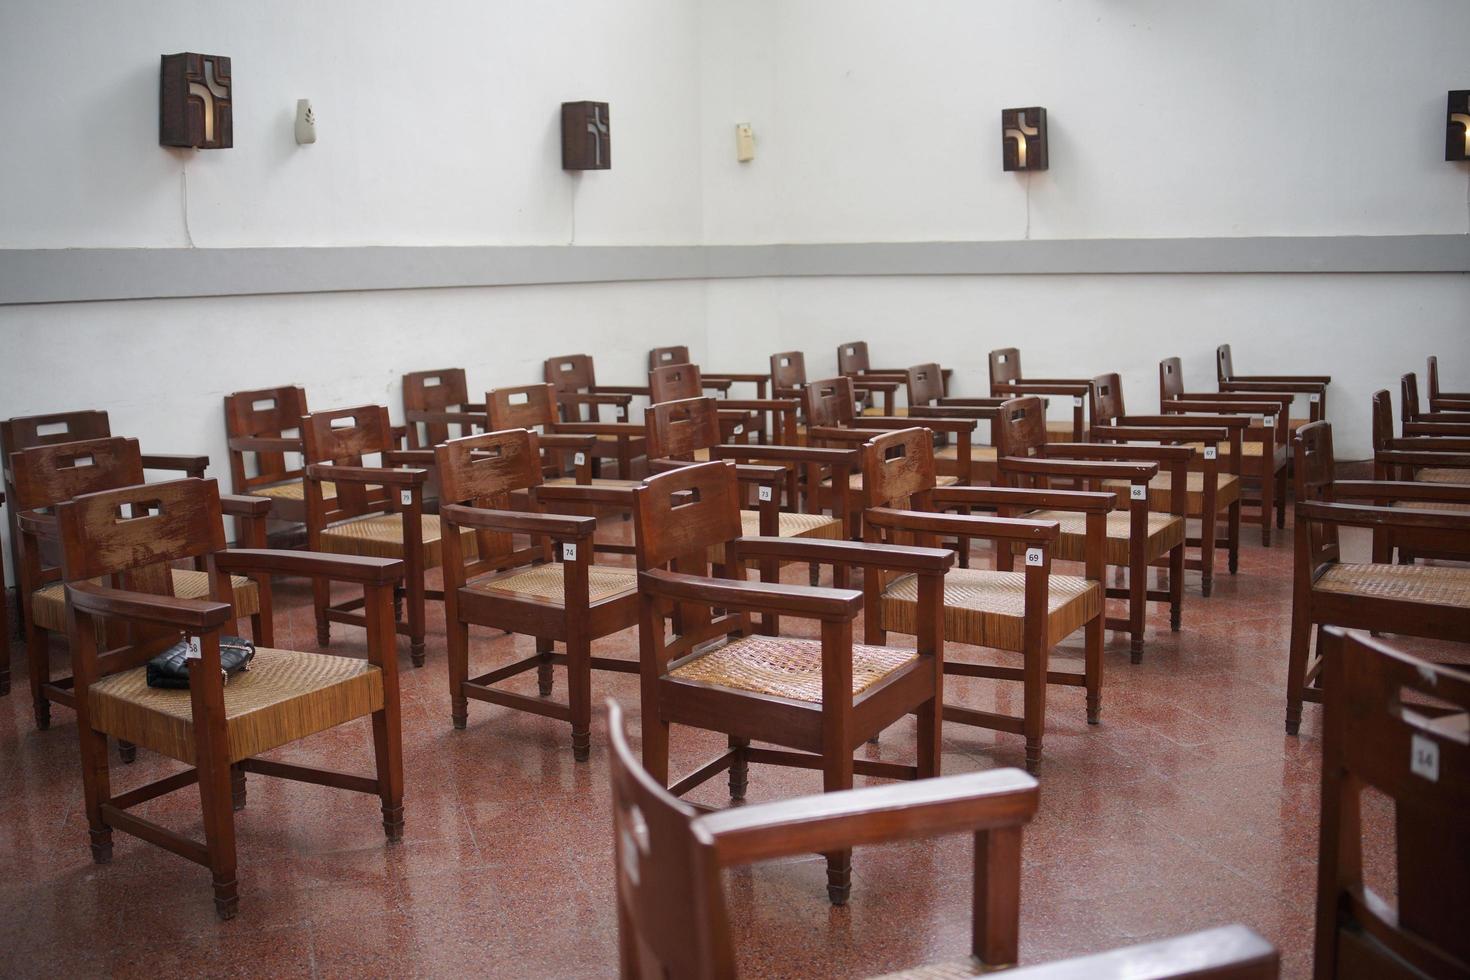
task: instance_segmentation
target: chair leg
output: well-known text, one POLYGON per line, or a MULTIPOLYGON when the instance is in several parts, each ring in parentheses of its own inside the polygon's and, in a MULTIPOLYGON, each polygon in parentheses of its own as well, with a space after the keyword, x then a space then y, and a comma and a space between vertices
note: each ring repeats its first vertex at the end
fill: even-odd
POLYGON ((243 810, 247 803, 246 772, 237 764, 230 766, 232 809, 237 812, 243 810))
POLYGON ((1038 772, 1041 759, 1046 707, 1046 683, 1049 664, 1049 648, 1046 644, 1046 640, 1043 636, 1033 649, 1025 651, 1023 691, 1024 712, 1023 723, 1023 733, 1026 740, 1026 769, 1034 775, 1038 772))
POLYGON ((462 621, 446 622, 448 675, 451 695, 451 717, 453 729, 463 730, 467 727, 468 701, 463 688, 469 677, 468 666, 469 625, 462 621))
POLYGON ((387 840, 391 843, 402 840, 404 822, 403 809, 403 775, 401 729, 396 710, 392 719, 385 708, 372 714, 372 722, 376 768, 384 830, 387 840))
POLYGON ((1275 491, 1276 483, 1272 474, 1266 471, 1264 462, 1260 480, 1261 489, 1260 512, 1260 522, 1262 546, 1269 548, 1271 544, 1271 538, 1273 511, 1275 503, 1275 491))
POLYGON ((1201 527, 1200 548, 1201 570, 1202 579, 1201 586, 1202 595, 1207 598, 1211 596, 1213 587, 1213 575, 1218 515, 1218 511, 1208 515, 1202 515, 1200 519, 1201 527))
POLYGON ((1231 575, 1237 574, 1239 561, 1239 546, 1241 527, 1241 504, 1238 499, 1231 504, 1229 509, 1227 529, 1228 569, 1231 575))
MULTIPOLYGON (((943 710, 942 693, 921 705, 916 713, 917 729, 917 778, 928 778, 940 775, 942 752, 942 714, 943 710)), ((868 740, 870 744, 875 744, 879 741, 876 734, 868 740)))
POLYGON ((1302 711, 1305 677, 1309 659, 1312 624, 1305 610, 1299 609, 1294 602, 1291 629, 1287 684, 1287 708, 1285 726, 1286 734, 1298 735, 1302 711))
POLYGON ((536 649, 541 661, 537 667, 538 694, 542 697, 550 697, 554 690, 554 672, 551 660, 554 650, 554 641, 540 637, 536 637, 536 649))
POLYGON ((313 602, 318 645, 322 647, 330 646, 330 624, 327 618, 327 610, 330 603, 330 582, 320 578, 313 578, 313 602))
POLYGON ((1184 570, 1185 564, 1185 546, 1183 541, 1170 552, 1169 568, 1170 582, 1170 621, 1171 631, 1177 632, 1181 629, 1184 570))
POLYGON ((571 717, 573 757, 575 761, 587 761, 590 753, 591 690, 590 640, 581 629, 575 628, 576 617, 568 617, 569 634, 566 644, 568 697, 571 717))
POLYGON ((1276 526, 1279 530, 1284 530, 1286 525, 1287 481, 1287 471, 1285 467, 1277 474, 1276 497, 1276 512, 1275 516, 1276 526))
POLYGON ((1148 568, 1147 563, 1139 562, 1128 569, 1128 585, 1129 589, 1128 610, 1130 641, 1130 660, 1134 665, 1142 662, 1147 602, 1148 568))
POLYGON ((91 851, 94 862, 98 864, 107 864, 112 859, 112 831, 104 821, 101 811, 102 804, 111 798, 108 759, 107 737, 87 727, 80 727, 80 741, 85 809, 88 821, 91 851))
MULTIPOLYGON (((829 901, 835 906, 847 905, 851 889, 851 848, 826 853, 829 901)), ((824 792, 835 792, 851 789, 853 784, 853 762, 851 752, 845 747, 834 756, 830 751, 824 761, 824 792)))
POLYGON ((48 633, 32 622, 28 623, 26 648, 29 680, 33 704, 34 717, 37 729, 44 731, 50 728, 50 702, 43 693, 43 685, 50 682, 50 671, 48 633))
POLYGON ((748 784, 748 760, 746 751, 749 746, 749 739, 730 735, 728 743, 734 754, 728 773, 729 793, 732 801, 739 802, 745 800, 748 784))
POLYGON ((1085 625, 1084 639, 1085 643, 1084 670, 1086 697, 1086 714, 1088 724, 1096 725, 1100 722, 1103 664, 1104 666, 1105 616, 1100 614, 1085 625))
POLYGON ((234 823, 231 767, 223 745, 215 748, 200 744, 197 764, 198 782, 203 812, 205 837, 213 883, 214 899, 217 916, 225 920, 233 918, 238 910, 238 894, 236 840, 234 823))
POLYGON ((657 699, 644 696, 641 727, 642 741, 642 759, 645 770, 661 786, 668 786, 670 725, 659 717, 657 699))
POLYGON ((414 667, 422 667, 425 662, 426 605, 424 575, 424 569, 420 562, 410 562, 407 569, 407 614, 411 661, 414 667))

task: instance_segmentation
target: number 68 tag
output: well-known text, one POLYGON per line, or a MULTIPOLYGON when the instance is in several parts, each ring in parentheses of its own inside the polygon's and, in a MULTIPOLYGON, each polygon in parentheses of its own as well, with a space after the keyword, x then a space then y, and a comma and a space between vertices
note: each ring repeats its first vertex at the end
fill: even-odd
POLYGON ((572 562, 577 560, 577 547, 576 543, 566 542, 561 545, 562 555, 563 562, 572 562))
POLYGON ((1130 500, 1144 500, 1147 496, 1147 487, 1142 485, 1130 485, 1130 500))
POLYGON ((1038 547, 1031 547, 1026 550, 1025 557, 1025 564, 1028 566, 1038 567, 1043 565, 1043 550, 1038 547))

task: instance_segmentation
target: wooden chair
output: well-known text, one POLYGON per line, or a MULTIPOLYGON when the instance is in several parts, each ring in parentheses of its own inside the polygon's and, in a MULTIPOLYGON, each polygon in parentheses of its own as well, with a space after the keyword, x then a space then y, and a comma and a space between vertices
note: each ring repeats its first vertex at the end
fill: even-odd
POLYGON ((1392 402, 1388 390, 1380 390, 1372 395, 1372 413, 1371 434, 1374 453, 1375 479, 1417 481, 1436 483, 1470 483, 1470 434, 1461 426, 1435 422, 1405 423, 1405 436, 1394 437, 1392 402))
MULTIPOLYGON (((905 784, 865 788, 703 814, 675 797, 642 769, 628 744, 621 707, 609 701, 614 856, 619 943, 619 975, 626 980, 705 980, 736 977, 736 949, 727 918, 722 872, 758 861, 950 834, 974 834, 974 904, 969 957, 890 975, 915 980, 955 980, 1014 965, 1018 959, 1022 828, 1037 812, 1036 780, 1014 769, 936 778, 905 784)), ((1278 955, 1271 945, 1243 926, 1231 926, 1058 963, 1008 970, 1006 975, 1034 980, 1121 980, 1126 977, 1270 980, 1278 975, 1278 955)))
POLYGON ((379 795, 387 839, 397 841, 402 834, 402 762, 398 686, 392 626, 391 586, 402 576, 401 561, 264 550, 227 550, 217 484, 212 480, 189 479, 88 494, 57 505, 73 650, 85 804, 94 862, 111 861, 113 830, 122 830, 210 868, 218 917, 233 918, 238 908, 234 814, 246 804, 245 773, 250 772, 379 795), (250 669, 225 682, 220 665, 219 636, 233 619, 229 575, 304 575, 353 582, 363 586, 368 660, 259 647, 250 669), (259 754, 364 716, 371 716, 377 775, 373 778, 258 758, 259 754), (193 767, 117 795, 111 788, 106 749, 107 736, 128 740, 193 767), (206 841, 199 842, 130 812, 138 803, 198 783, 206 841), (145 662, 183 636, 198 642, 199 657, 191 663, 188 691, 147 687, 145 662), (172 595, 171 563, 204 557, 211 580, 207 597, 188 598, 172 595), (102 653, 89 622, 93 616, 128 626, 128 641, 102 653))
MULTIPOLYGON (((616 414, 615 422, 626 423, 630 418, 630 404, 634 396, 649 397, 648 387, 599 385, 596 381, 594 364, 591 355, 577 354, 545 359, 544 365, 545 381, 553 386, 559 408, 564 422, 601 422, 600 409, 602 405, 612 405, 616 414)), ((641 438, 610 435, 600 439, 596 454, 598 460, 615 460, 617 464, 617 477, 624 480, 633 479, 633 463, 646 455, 641 438)))
POLYGON ((404 413, 408 449, 432 448, 452 437, 471 435, 485 426, 485 405, 470 401, 465 369, 459 368, 406 373, 402 379, 404 413))
MULTIPOLYGON (((737 400, 721 398, 718 419, 722 442, 748 441, 757 436, 762 443, 768 441, 767 432, 771 431, 777 443, 791 445, 798 444, 797 414, 800 404, 795 399, 783 396, 773 400, 737 400), (767 427, 766 412, 774 416, 774 425, 767 427)), ((698 365, 685 363, 666 365, 649 371, 650 404, 701 398, 707 388, 698 365)))
POLYGON ((443 496, 445 600, 453 726, 465 729, 470 698, 549 717, 570 724, 574 760, 585 761, 590 752, 591 670, 595 668, 637 673, 637 662, 591 655, 593 642, 638 623, 637 580, 634 568, 593 564, 594 517, 546 514, 533 491, 543 483, 539 436, 523 428, 449 440, 435 449, 443 496), (472 678, 469 669, 469 629, 473 624, 536 637, 536 654, 472 678), (538 672, 539 698, 494 686, 533 668, 538 672), (566 666, 568 702, 551 702, 553 663, 566 666), (507 509, 511 493, 529 492, 530 511, 507 509), (512 550, 493 539, 529 534, 530 546, 512 550), (478 549, 467 552, 460 545, 463 533, 478 534, 478 549), (554 653, 556 642, 564 644, 565 654, 554 653))
MULTIPOLYGON (((1288 412, 1293 398, 1289 393, 1257 391, 1248 393, 1232 392, 1186 392, 1183 387, 1181 363, 1176 356, 1159 362, 1161 413, 1214 412, 1259 416, 1259 423, 1243 433, 1239 474, 1243 479, 1256 481, 1260 488, 1258 520, 1261 528, 1263 546, 1269 547, 1271 540, 1271 517, 1274 510, 1276 529, 1284 529, 1290 460, 1288 412)), ((1234 450, 1229 447, 1222 447, 1227 452, 1234 450)))
MULTIPOLYGON (((20 417, 0 421, 0 468, 4 474, 2 490, 14 499, 14 488, 9 463, 11 454, 30 448, 111 436, 108 413, 99 409, 20 417)), ((203 477, 209 463, 208 456, 181 454, 143 454, 142 459, 145 470, 158 470, 182 473, 192 477, 203 477)), ((12 568, 19 569, 21 560, 16 508, 7 508, 10 534, 12 568)), ((27 621, 29 614, 18 590, 16 625, 21 628, 27 621)))
MULTIPOLYGON (((883 386, 888 382, 902 387, 906 379, 906 368, 875 368, 871 366, 868 344, 864 341, 856 341, 840 345, 837 350, 838 375, 851 378, 859 390, 868 389, 864 396, 863 411, 890 417, 906 415, 904 410, 893 406, 891 392, 883 386), (874 407, 872 394, 883 393, 885 403, 881 409, 874 407)), ((941 374, 946 390, 952 373, 949 369, 944 369, 941 374)))
POLYGON ((1221 344, 1216 351, 1217 380, 1219 392, 1255 395, 1266 393, 1289 393, 1293 395, 1306 395, 1309 403, 1308 418, 1287 418, 1288 429, 1293 432, 1308 422, 1324 419, 1327 405, 1327 389, 1331 381, 1330 375, 1239 375, 1234 372, 1231 344, 1221 344))
MULTIPOLYGON (((955 557, 940 549, 891 547, 804 538, 742 538, 737 477, 733 463, 713 460, 656 475, 634 490, 641 611, 640 634, 643 759, 651 778, 668 787, 670 725, 683 724, 728 735, 730 750, 671 785, 677 797, 728 769, 731 798, 744 798, 749 762, 770 763, 822 771, 825 791, 851 789, 854 774, 911 779, 939 774, 944 634, 940 626, 942 578, 955 557), (914 574, 920 615, 916 649, 893 649, 852 643, 853 622, 862 609, 862 595, 845 588, 847 567, 861 565, 867 575, 882 567, 914 574), (741 562, 768 558, 834 564, 834 589, 744 581, 741 562), (856 748, 908 713, 919 715, 916 765, 853 759, 856 748), (751 613, 769 613, 817 621, 821 639, 754 634, 751 613), (709 577, 709 553, 714 546, 724 548, 726 576, 709 577), (751 747, 754 739, 780 748, 751 747)), ((828 852, 828 893, 833 904, 845 904, 850 890, 850 850, 828 852)))
MULTIPOLYGON (((443 600, 443 591, 425 589, 425 570, 441 565, 442 533, 440 517, 423 513, 423 493, 434 461, 431 450, 398 451, 386 407, 371 405, 310 414, 302 420, 305 447, 308 547, 312 550, 344 555, 402 559, 403 591, 407 598, 406 622, 394 621, 397 632, 409 638, 412 665, 422 666, 425 659, 425 601, 429 598, 443 600), (363 456, 379 455, 380 466, 365 466, 363 456), (336 495, 327 497, 322 486, 331 481, 336 495)), ((318 579, 312 584, 318 644, 329 645, 331 621, 364 626, 360 600, 333 605, 327 580, 318 579)), ((474 554, 474 535, 465 529, 460 546, 467 554, 474 554)))
POLYGON ((1072 416, 1071 421, 1047 420, 1047 436, 1049 440, 1078 443, 1087 441, 1089 425, 1087 414, 1091 391, 1091 380, 1084 378, 1027 378, 1023 376, 1020 352, 1015 348, 1003 348, 989 351, 988 364, 991 397, 1010 398, 1026 395, 1059 396, 1071 398, 1072 416))
MULTIPOLYGON (((265 497, 271 501, 271 516, 275 519, 304 525, 306 521, 305 478, 305 452, 301 421, 308 411, 305 390, 297 385, 276 388, 236 392, 224 397, 224 407, 233 494, 265 497)), ((335 487, 327 483, 321 487, 323 495, 329 499, 335 496, 335 487)))
MULTIPOLYGON (((1127 617, 1106 619, 1106 627, 1129 633, 1131 662, 1141 662, 1145 635, 1146 604, 1151 601, 1169 605, 1171 631, 1180 630, 1185 562, 1187 470, 1197 453, 1184 445, 1141 445, 1136 442, 1075 444, 1049 442, 1040 397, 1032 395, 1006 401, 996 430, 1000 451, 999 468, 1004 485, 1051 490, 1054 480, 1078 480, 1091 490, 1127 487, 1126 496, 1117 495, 1124 508, 1108 513, 1105 530, 1105 565, 1128 569, 1128 588, 1108 587, 1107 597, 1127 600, 1127 617), (1167 509, 1153 509, 1148 486, 1161 471, 1169 474, 1171 488, 1167 509), (1149 567, 1163 568, 1168 574, 1168 588, 1148 589, 1149 567)), ((1087 544, 1085 514, 1045 509, 1014 513, 1021 518, 1058 522, 1060 529, 1054 556, 1069 561, 1085 561, 1087 544)), ((1149 437, 1182 441, 1177 431, 1159 430, 1149 437)), ((1224 430, 1201 430, 1212 443, 1224 438, 1224 430)), ((1213 537, 1212 525, 1203 536, 1213 537)), ((1212 473, 1205 482, 1214 483, 1212 473)))
POLYGON ((963 485, 973 482, 997 482, 998 473, 996 465, 997 453, 993 429, 1003 399, 951 397, 945 396, 947 373, 935 363, 910 367, 905 375, 908 419, 922 419, 924 425, 937 418, 969 418, 990 423, 992 427, 992 442, 988 446, 971 437, 968 452, 971 466, 967 469, 961 465, 959 442, 952 443, 947 434, 940 434, 936 443, 935 457, 939 475, 955 475, 963 485))
MULTIPOLYGON (((1199 452, 1187 475, 1186 492, 1187 516, 1201 519, 1201 537, 1186 539, 1186 546, 1199 549, 1196 557, 1186 556, 1186 568, 1202 571, 1202 592, 1206 597, 1212 593, 1215 551, 1223 547, 1227 552, 1229 574, 1237 574, 1241 516, 1241 485, 1240 474, 1244 433, 1253 425, 1249 415, 1207 414, 1190 403, 1191 412, 1154 415, 1127 415, 1119 374, 1113 373, 1093 378, 1090 397, 1092 425, 1091 436, 1094 442, 1126 441, 1136 438, 1151 438, 1143 432, 1175 429, 1179 438, 1191 438, 1190 431, 1202 428, 1226 431, 1227 440, 1215 443, 1213 456, 1208 438, 1189 445, 1199 452), (1218 537, 1219 513, 1225 513, 1225 537, 1218 537), (1207 479, 1207 468, 1215 474, 1213 480, 1207 479)), ((1172 504, 1173 480, 1170 473, 1160 473, 1149 485, 1150 509, 1166 509, 1172 504)), ((1119 482, 1111 487, 1121 494, 1131 488, 1119 482)))
MULTIPOLYGON (((1401 375, 1402 436, 1443 434, 1463 436, 1470 433, 1470 403, 1459 409, 1439 409, 1422 411, 1416 375, 1411 372, 1401 375), (1447 425, 1459 426, 1459 430, 1447 429, 1447 425)), ((1458 404, 1441 398, 1437 401, 1441 406, 1458 404)))
MULTIPOLYGON (((8 608, 10 599, 5 593, 5 565, 3 553, 0 553, 0 645, 0 684, 0 696, 8 695, 10 691, 10 659, 9 650, 11 637, 8 608)), ((19 585, 17 569, 16 589, 18 603, 24 594, 19 585)), ((5 504, 6 498, 4 493, 0 491, 0 505, 5 504)))
MULTIPOLYGON (((50 729, 52 703, 76 708, 72 677, 51 677, 50 642, 52 635, 66 637, 68 620, 54 512, 58 505, 77 496, 144 484, 144 464, 137 440, 111 437, 40 446, 14 453, 9 460, 15 488, 9 502, 18 522, 21 561, 16 570, 18 594, 25 597, 27 659, 36 728, 50 729)), ((250 617, 252 634, 258 645, 270 646, 270 594, 265 581, 239 576, 230 579, 235 617, 250 617)), ((221 501, 222 512, 240 518, 248 531, 243 543, 263 548, 269 501, 262 498, 224 497, 221 501)), ((170 594, 185 598, 208 597, 212 583, 208 571, 176 568, 170 570, 170 594)), ((133 752, 124 746, 124 761, 131 761, 133 752)))
MULTIPOLYGON (((804 400, 808 381, 803 351, 788 351, 771 355, 770 361, 773 392, 776 396, 804 400)), ((864 406, 872 406, 876 396, 881 396, 883 405, 882 416, 893 417, 908 411, 894 408, 894 395, 903 383, 903 376, 863 375, 847 379, 860 404, 855 405, 855 414, 862 414, 864 406)), ((800 430, 803 439, 805 434, 805 415, 800 430)))
POLYGON ((1323 639, 1329 650, 1323 686, 1322 794, 1314 968, 1317 980, 1354 977, 1470 977, 1470 934, 1464 929, 1464 910, 1470 906, 1470 844, 1464 831, 1470 788, 1470 673, 1425 662, 1366 636, 1330 628, 1323 639), (1396 901, 1386 900, 1369 887, 1363 872, 1361 799, 1366 786, 1395 801, 1396 901))
POLYGON ((1470 639, 1470 568, 1449 566, 1397 565, 1385 562, 1349 563, 1342 560, 1338 537, 1339 527, 1361 527, 1392 532, 1450 536, 1463 541, 1470 532, 1470 512, 1388 506, 1403 501, 1463 502, 1466 487, 1399 481, 1336 481, 1329 423, 1317 422, 1299 428, 1294 444, 1297 485, 1294 588, 1287 689, 1286 732, 1297 734, 1304 701, 1321 703, 1320 676, 1329 648, 1322 640, 1322 628, 1328 625, 1458 641, 1470 639), (1310 657, 1313 627, 1319 632, 1317 658, 1310 657))
MULTIPOLYGON (((1027 769, 1036 772, 1041 760, 1048 683, 1085 687, 1088 723, 1100 721, 1104 616, 1104 557, 1106 520, 1115 498, 1109 493, 966 487, 936 488, 931 435, 922 427, 876 434, 863 448, 865 498, 864 535, 868 542, 932 544, 938 534, 996 541, 1002 557, 996 570, 956 568, 946 574, 943 585, 943 631, 945 640, 1022 654, 1021 667, 973 664, 945 658, 945 673, 1022 682, 1024 711, 1020 717, 944 704, 944 720, 1025 736, 1027 769), (943 508, 1008 507, 1084 513, 1085 575, 1052 575, 1051 562, 1061 530, 1060 522, 940 513, 943 508), (1080 628, 1085 632, 1084 670, 1080 673, 1049 670, 1050 649, 1080 628), (1011 544, 1020 544, 1025 557, 1023 573, 1013 571, 1011 544)), ((889 631, 922 635, 930 615, 912 577, 880 570, 864 574, 866 643, 882 646, 889 631)))
MULTIPOLYGON (((755 386, 757 399, 766 399, 767 385, 770 381, 769 375, 758 372, 738 372, 734 373, 708 373, 701 375, 704 389, 718 391, 723 395, 727 395, 730 388, 736 383, 747 383, 755 386)), ((649 355, 649 370, 671 365, 692 363, 687 345, 651 349, 649 355)))
POLYGON ((1429 408, 1431 412, 1452 411, 1461 412, 1470 411, 1470 392, 1450 392, 1442 391, 1440 385, 1437 356, 1431 355, 1427 361, 1428 395, 1429 408))

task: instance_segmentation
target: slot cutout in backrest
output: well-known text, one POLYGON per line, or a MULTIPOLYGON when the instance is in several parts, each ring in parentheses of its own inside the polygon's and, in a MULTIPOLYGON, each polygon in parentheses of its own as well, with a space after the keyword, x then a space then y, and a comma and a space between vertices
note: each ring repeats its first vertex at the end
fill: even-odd
POLYGON ((49 438, 47 437, 70 434, 70 425, 66 422, 56 422, 54 423, 45 423, 37 425, 35 431, 38 437, 49 438))
POLYGON ((268 411, 273 409, 277 406, 277 401, 274 397, 270 398, 260 399, 252 401, 251 405, 252 411, 268 411))
POLYGON ((517 392, 509 395, 506 400, 508 404, 518 406, 529 404, 529 395, 524 392, 517 392))
POLYGON ((907 456, 907 446, 903 444, 890 446, 885 448, 883 456, 885 462, 890 462, 907 456))
POLYGON ((164 513, 164 507, 161 500, 154 499, 137 501, 116 506, 114 514, 114 524, 122 524, 145 519, 151 519, 162 517, 164 513))
POLYGON ((96 466, 96 458, 91 452, 79 454, 63 456, 57 459, 57 468, 72 469, 96 466))
POLYGON ((702 498, 701 490, 697 487, 694 487, 671 494, 671 510, 678 510, 701 503, 702 498))

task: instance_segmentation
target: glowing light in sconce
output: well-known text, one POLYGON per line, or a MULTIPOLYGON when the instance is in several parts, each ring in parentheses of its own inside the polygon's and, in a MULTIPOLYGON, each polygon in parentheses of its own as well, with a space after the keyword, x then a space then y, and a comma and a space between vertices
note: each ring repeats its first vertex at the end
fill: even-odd
POLYGON ((1018 167, 1024 169, 1027 165, 1027 142, 1026 137, 1038 135, 1038 131, 1035 127, 1031 127, 1026 124, 1024 115, 1018 115, 1015 128, 1005 130, 1005 137, 1015 140, 1018 167))

